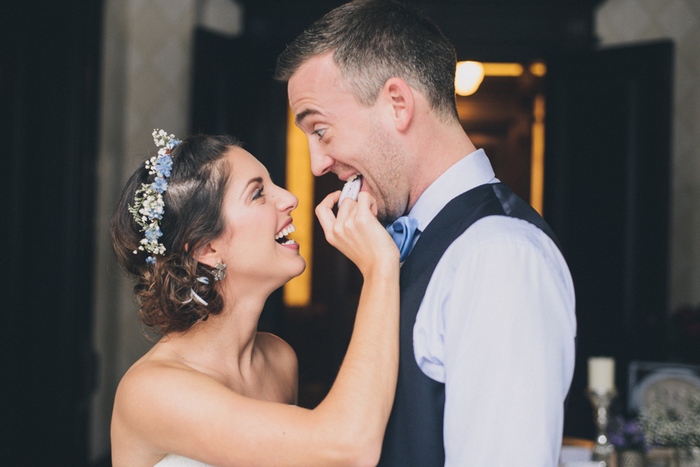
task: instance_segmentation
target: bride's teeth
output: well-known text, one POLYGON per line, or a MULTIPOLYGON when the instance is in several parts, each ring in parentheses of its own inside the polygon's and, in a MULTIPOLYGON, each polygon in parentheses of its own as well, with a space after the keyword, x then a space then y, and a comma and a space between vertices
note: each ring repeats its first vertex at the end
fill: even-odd
POLYGON ((295 231, 295 227, 291 224, 289 226, 284 229, 275 236, 275 240, 277 240, 290 234, 295 231))

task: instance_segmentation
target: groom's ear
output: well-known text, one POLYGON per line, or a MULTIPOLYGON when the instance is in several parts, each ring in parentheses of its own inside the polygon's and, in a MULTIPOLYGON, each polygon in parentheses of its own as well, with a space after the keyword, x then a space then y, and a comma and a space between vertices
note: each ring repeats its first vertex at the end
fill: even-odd
POLYGON ((390 114, 396 129, 401 132, 405 131, 411 123, 415 109, 415 96, 412 88, 402 78, 394 77, 386 81, 380 93, 383 100, 389 108, 390 114))

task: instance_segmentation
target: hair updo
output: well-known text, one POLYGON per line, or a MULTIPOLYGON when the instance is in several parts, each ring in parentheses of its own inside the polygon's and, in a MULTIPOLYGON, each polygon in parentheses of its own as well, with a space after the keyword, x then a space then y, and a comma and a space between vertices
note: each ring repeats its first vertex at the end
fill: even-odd
POLYGON ((144 235, 128 207, 133 204, 136 191, 145 183, 151 183, 153 178, 143 164, 130 177, 124 188, 112 220, 111 234, 113 248, 120 265, 134 281, 134 291, 142 321, 160 335, 187 330, 197 321, 221 313, 223 303, 210 267, 199 263, 193 256, 198 249, 220 236, 225 228, 222 205, 231 170, 224 156, 231 147, 241 147, 237 139, 227 136, 196 135, 186 139, 171 151, 172 167, 167 190, 163 194, 165 208, 160 225, 163 235, 159 240, 165 247, 165 254, 157 255, 155 265, 146 263, 149 253, 137 249, 144 235), (192 298, 192 289, 209 305, 204 306, 192 298), (197 277, 207 277, 209 284, 198 281, 197 277))

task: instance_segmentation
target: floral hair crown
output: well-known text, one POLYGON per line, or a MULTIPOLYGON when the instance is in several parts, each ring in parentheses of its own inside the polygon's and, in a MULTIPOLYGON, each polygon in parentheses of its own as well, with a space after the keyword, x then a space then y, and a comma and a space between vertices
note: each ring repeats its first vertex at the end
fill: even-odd
POLYGON ((156 146, 160 148, 157 156, 153 156, 145 162, 145 166, 149 171, 149 175, 155 175, 152 184, 144 183, 136 191, 134 197, 134 205, 129 207, 129 211, 133 216, 135 221, 141 228, 141 232, 145 232, 144 238, 140 242, 139 248, 132 253, 137 254, 138 250, 145 251, 152 254, 145 259, 148 264, 155 264, 155 255, 162 255, 166 250, 164 245, 158 241, 162 234, 160 225, 164 212, 164 203, 163 194, 168 188, 167 179, 171 176, 172 165, 171 150, 182 142, 174 137, 174 135, 169 135, 163 130, 155 129, 152 134, 156 146))

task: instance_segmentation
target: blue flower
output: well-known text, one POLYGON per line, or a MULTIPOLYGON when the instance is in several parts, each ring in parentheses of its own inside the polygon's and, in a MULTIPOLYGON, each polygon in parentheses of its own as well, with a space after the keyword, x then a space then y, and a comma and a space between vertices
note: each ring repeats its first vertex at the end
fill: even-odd
POLYGON ((164 177, 168 177, 171 175, 172 163, 172 158, 168 155, 162 155, 157 158, 155 164, 155 168, 158 174, 164 177))
POLYGON ((164 212, 161 206, 151 206, 150 208, 146 210, 146 215, 150 220, 154 220, 156 219, 161 220, 163 216, 164 212))
POLYGON ((166 145, 166 146, 168 149, 172 149, 181 143, 181 141, 173 138, 171 138, 166 145))
POLYGON ((145 231, 145 236, 148 241, 151 242, 156 242, 158 238, 162 237, 162 233, 160 229, 157 225, 154 225, 150 227, 145 231))
POLYGON ((154 257, 155 256, 148 256, 145 261, 146 261, 147 264, 155 265, 156 261, 154 257))
POLYGON ((151 188, 161 194, 166 191, 167 191, 168 187, 168 183, 166 179, 162 177, 156 177, 154 181, 151 185, 151 188))

